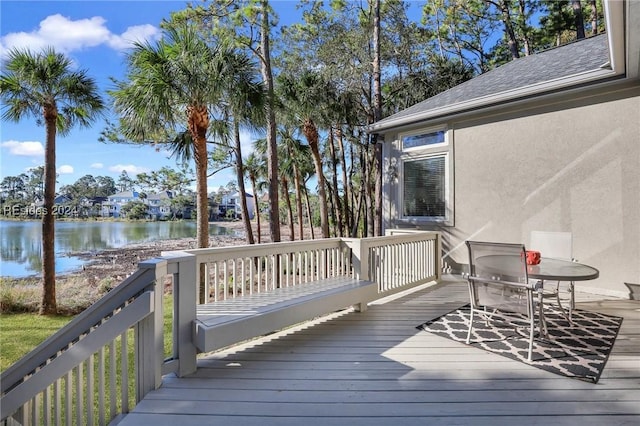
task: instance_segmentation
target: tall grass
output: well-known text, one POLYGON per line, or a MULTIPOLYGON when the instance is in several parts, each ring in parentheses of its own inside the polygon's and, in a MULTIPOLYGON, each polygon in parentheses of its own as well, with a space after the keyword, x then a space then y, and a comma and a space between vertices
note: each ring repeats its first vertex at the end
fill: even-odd
MULTIPOLYGON (((106 278, 102 280, 92 279, 88 280, 82 277, 70 276, 56 279, 56 296, 59 313, 63 315, 74 315, 81 312, 95 302, 113 287, 113 278, 106 278)), ((42 283, 40 278, 13 278, 1 277, 0 282, 0 313, 37 313, 40 305, 42 292, 42 283)))

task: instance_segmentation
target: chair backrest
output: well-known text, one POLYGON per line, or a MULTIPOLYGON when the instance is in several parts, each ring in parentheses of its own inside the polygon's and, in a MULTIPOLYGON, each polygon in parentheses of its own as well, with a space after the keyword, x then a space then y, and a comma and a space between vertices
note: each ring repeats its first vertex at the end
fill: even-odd
POLYGON ((469 253, 469 262, 470 274, 477 277, 496 280, 502 280, 526 283, 528 279, 526 266, 525 249, 524 245, 520 244, 503 243, 472 241, 466 241, 469 253))
POLYGON ((528 284, 528 278, 525 251, 524 245, 520 244, 466 241, 469 254, 469 267, 470 275, 468 279, 472 306, 477 308, 482 306, 496 308, 505 311, 531 314, 531 296, 523 297, 530 289, 510 283, 528 284))
POLYGON ((542 257, 553 258, 565 260, 572 260, 573 256, 572 249, 572 232, 532 231, 530 241, 529 248, 540 252, 542 257))

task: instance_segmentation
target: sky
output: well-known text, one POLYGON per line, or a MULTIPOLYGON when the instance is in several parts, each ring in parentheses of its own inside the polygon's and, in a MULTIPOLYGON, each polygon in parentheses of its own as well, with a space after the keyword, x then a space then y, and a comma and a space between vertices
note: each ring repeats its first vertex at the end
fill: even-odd
MULTIPOLYGON (((65 53, 78 69, 85 69, 89 77, 94 78, 108 104, 109 99, 105 91, 114 88, 110 78, 122 79, 126 70, 125 55, 133 40, 156 40, 161 34, 159 25, 163 18, 169 19, 170 12, 183 9, 186 1, 161 0, 61 1, 1 0, 0 5, 0 56, 3 62, 7 51, 12 48, 29 48, 35 52, 48 45, 53 45, 58 52, 65 53)), ((177 164, 168 152, 153 147, 103 143, 97 140, 105 126, 104 120, 98 120, 89 128, 75 127, 67 136, 58 135, 56 141, 57 188, 73 183, 85 175, 110 176, 116 181, 124 169, 132 179, 139 173, 158 170, 164 166, 175 168, 177 164)), ((16 176, 44 163, 45 128, 37 125, 34 117, 28 117, 17 123, 0 121, 0 180, 7 176, 16 176)), ((271 1, 283 25, 299 20, 300 13, 296 9, 297 1, 271 1)), ((211 177, 207 183, 211 193, 234 179, 233 170, 226 170, 211 177)), ((246 155, 255 136, 243 132, 241 136, 246 155)))

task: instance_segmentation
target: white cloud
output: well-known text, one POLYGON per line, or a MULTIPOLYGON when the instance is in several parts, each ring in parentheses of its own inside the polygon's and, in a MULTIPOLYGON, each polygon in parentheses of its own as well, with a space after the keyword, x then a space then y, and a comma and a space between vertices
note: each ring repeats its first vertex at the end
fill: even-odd
POLYGON ((122 171, 126 171, 130 175, 136 175, 142 173, 149 173, 150 171, 148 168, 137 166, 131 164, 127 165, 118 164, 108 168, 109 171, 117 173, 121 173, 122 171))
POLYGON ((96 169, 100 169, 104 168, 104 164, 102 163, 94 163, 90 165, 91 168, 96 169))
POLYGON ((246 131, 240 131, 240 138, 242 154, 243 158, 248 157, 254 151, 253 144, 257 138, 250 132, 246 131))
POLYGON ((160 37, 160 32, 158 28, 148 24, 142 25, 128 27, 126 31, 120 35, 112 35, 108 41, 109 46, 116 50, 124 50, 132 47, 134 42, 142 42, 155 40, 160 37))
POLYGON ((72 174, 74 173, 74 169, 72 166, 68 165, 63 165, 59 167, 58 166, 57 173, 62 174, 72 174))
POLYGON ((59 14, 47 16, 35 31, 11 33, 3 37, 2 42, 5 48, 28 48, 36 52, 49 45, 55 46, 57 51, 69 52, 89 47, 94 47, 107 42, 110 36, 110 32, 105 26, 105 19, 98 16, 74 21, 59 14))
POLYGON ((4 148, 8 149, 10 154, 20 156, 36 157, 40 157, 44 156, 44 147, 41 142, 33 141, 25 141, 21 142, 13 140, 2 142, 0 145, 4 148))
POLYGON ((57 52, 68 53, 105 44, 113 49, 120 50, 130 47, 133 41, 153 40, 160 38, 160 30, 152 25, 142 25, 129 27, 120 35, 113 33, 108 29, 105 18, 98 16, 84 19, 72 20, 59 14, 55 14, 47 17, 41 21, 38 28, 30 32, 22 32, 10 33, 0 38, 0 53, 3 57, 8 50, 14 48, 23 49, 27 48, 36 52, 47 46, 55 46, 57 52))

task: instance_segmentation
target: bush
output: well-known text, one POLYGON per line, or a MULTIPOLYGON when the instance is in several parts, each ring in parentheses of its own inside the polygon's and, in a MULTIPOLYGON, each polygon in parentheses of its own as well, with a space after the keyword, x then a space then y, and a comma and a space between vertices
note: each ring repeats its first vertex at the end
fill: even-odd
POLYGON ((10 313, 37 312, 39 309, 41 293, 41 287, 31 280, 26 279, 22 280, 13 280, 2 278, 0 280, 0 312, 5 313, 10 313))
MULTIPOLYGON (((56 297, 59 314, 74 315, 81 312, 96 301, 112 288, 113 284, 107 281, 95 284, 79 277, 70 277, 63 279, 58 279, 56 283, 56 297)), ((35 313, 39 311, 42 292, 42 284, 40 280, 35 278, 17 279, 1 278, 0 283, 0 313, 35 313)))

